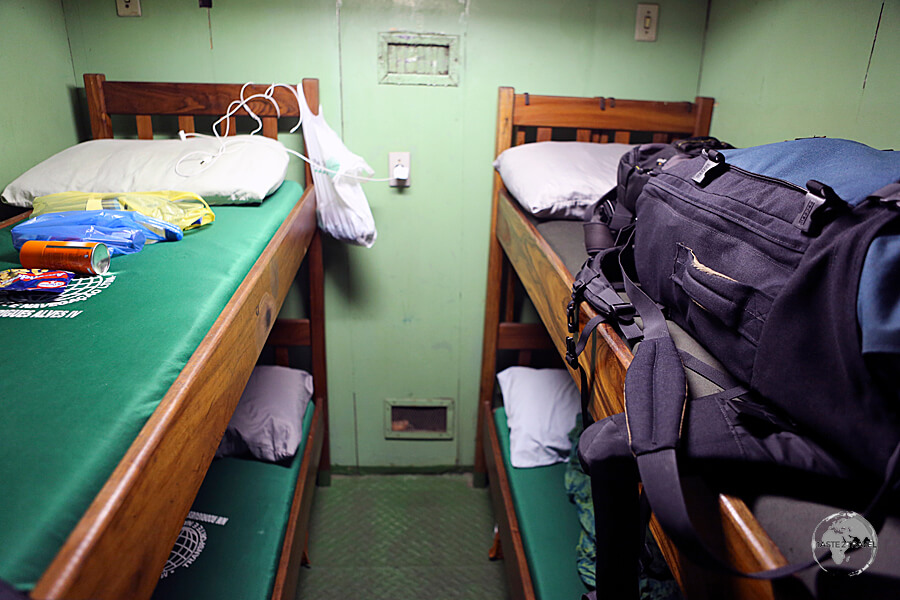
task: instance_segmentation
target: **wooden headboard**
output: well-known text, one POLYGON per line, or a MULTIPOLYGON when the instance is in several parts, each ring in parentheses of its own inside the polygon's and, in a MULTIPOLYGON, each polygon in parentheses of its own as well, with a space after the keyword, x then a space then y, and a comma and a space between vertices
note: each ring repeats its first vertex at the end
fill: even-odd
MULTIPOLYGON (((242 88, 246 97, 266 92, 268 85, 255 85, 227 84, 108 81, 103 74, 84 74, 86 96, 88 100, 92 137, 96 139, 113 138, 113 115, 127 115, 135 118, 138 139, 153 139, 153 117, 177 117, 178 128, 188 133, 195 132, 195 117, 220 117, 226 114, 232 102, 241 97, 242 88)), ((246 105, 263 121, 262 135, 273 139, 277 139, 279 113, 270 101, 257 97, 246 105)), ((282 86, 276 86, 271 95, 278 104, 281 118, 299 118, 300 112, 294 93, 282 86)), ((318 79, 302 79, 302 90, 313 113, 318 114, 319 102, 318 79)), ((228 135, 235 135, 237 131, 235 117, 230 117, 228 135)), ((308 162, 305 167, 307 184, 311 184, 311 171, 308 162)), ((237 113, 250 116, 244 108, 237 113)))
POLYGON ((714 98, 697 97, 694 102, 668 102, 618 99, 601 97, 591 98, 516 94, 513 88, 503 86, 499 91, 497 142, 496 155, 509 147, 532 141, 548 141, 556 139, 601 143, 669 142, 680 137, 708 135, 714 103, 714 98))

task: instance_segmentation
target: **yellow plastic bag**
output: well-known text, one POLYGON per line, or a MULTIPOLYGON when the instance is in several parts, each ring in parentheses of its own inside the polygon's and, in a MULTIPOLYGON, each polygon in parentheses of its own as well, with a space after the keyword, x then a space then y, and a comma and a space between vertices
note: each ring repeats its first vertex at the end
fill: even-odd
POLYGON ((190 192, 168 191, 152 192, 106 193, 64 192, 39 197, 34 200, 32 217, 48 213, 91 210, 122 210, 133 211, 171 223, 185 231, 206 225, 215 221, 215 215, 206 202, 198 195, 190 192))

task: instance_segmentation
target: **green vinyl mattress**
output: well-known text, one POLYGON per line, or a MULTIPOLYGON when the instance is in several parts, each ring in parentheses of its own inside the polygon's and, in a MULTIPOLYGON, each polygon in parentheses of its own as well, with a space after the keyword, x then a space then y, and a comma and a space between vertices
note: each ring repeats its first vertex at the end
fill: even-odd
MULTIPOLYGON (((22 590, 33 587, 223 309, 302 193, 301 185, 289 181, 259 206, 215 206, 215 223, 187 233, 182 241, 148 245, 140 253, 113 258, 108 275, 79 279, 53 306, 0 304, 0 361, 4 368, 0 394, 0 576, 22 590)), ((0 270, 20 267, 8 229, 0 231, 0 270)))
POLYGON ((574 600, 588 591, 578 575, 576 549, 581 529, 575 506, 567 497, 564 480, 566 463, 530 468, 516 468, 510 464, 510 434, 504 407, 495 409, 494 420, 528 565, 536 595, 539 600, 574 600))
POLYGON ((267 600, 271 597, 281 555, 285 525, 288 520, 294 492, 315 408, 313 402, 309 402, 303 420, 303 438, 295 456, 284 465, 232 457, 214 460, 208 471, 154 593, 153 600, 193 600, 233 598, 243 600, 267 600))

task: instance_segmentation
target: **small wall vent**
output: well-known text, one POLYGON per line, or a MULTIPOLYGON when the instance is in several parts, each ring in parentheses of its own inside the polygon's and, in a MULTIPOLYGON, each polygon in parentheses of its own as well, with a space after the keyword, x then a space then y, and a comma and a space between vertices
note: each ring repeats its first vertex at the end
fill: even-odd
POLYGON ((436 34, 425 34, 402 32, 379 33, 379 83, 385 84, 408 85, 458 86, 459 76, 459 36, 436 34))
POLYGON ((453 438, 453 400, 448 398, 439 398, 435 399, 385 399, 384 429, 385 439, 439 439, 444 440, 453 438))

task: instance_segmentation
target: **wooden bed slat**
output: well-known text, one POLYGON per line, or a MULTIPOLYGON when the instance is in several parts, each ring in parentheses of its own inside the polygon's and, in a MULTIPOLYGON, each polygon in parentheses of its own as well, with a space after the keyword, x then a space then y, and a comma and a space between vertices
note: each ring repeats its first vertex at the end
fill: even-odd
POLYGON ((187 133, 195 133, 195 122, 193 116, 186 116, 182 115, 178 117, 178 123, 179 129, 187 133))
POLYGON ((655 143, 667 143, 669 136, 664 133, 654 133, 652 140, 655 143))
POLYGON ((516 145, 520 145, 525 143, 526 135, 526 131, 522 128, 518 128, 516 135, 516 145))
POLYGON ((278 126, 277 122, 277 118, 273 117, 262 117, 263 125, 262 132, 264 136, 274 139, 277 139, 278 126))
POLYGON ((552 137, 552 128, 548 127, 537 127, 537 141, 540 142, 550 141, 552 137))
MULTIPOLYGON (((695 112, 693 103, 681 102, 659 102, 616 99, 614 106, 607 101, 605 110, 598 110, 598 99, 530 95, 530 101, 527 105, 522 95, 516 95, 514 111, 514 124, 519 126, 582 128, 633 131, 693 132, 700 118, 697 113, 706 111, 706 106, 695 112)), ((710 117, 712 108, 711 103, 708 108, 710 117)))
POLYGON ((591 142, 591 133, 592 133, 590 129, 577 129, 576 134, 576 141, 583 142, 591 142))
POLYGON ((631 136, 629 131, 616 131, 614 137, 615 143, 627 144, 631 142, 630 141, 631 136))
POLYGON ((148 140, 153 139, 152 118, 148 115, 137 115, 135 118, 136 122, 138 138, 144 140, 148 140))
POLYGON ((538 350, 553 349, 554 345, 543 325, 536 323, 519 323, 505 322, 499 324, 498 349, 521 350, 519 349, 538 350))

